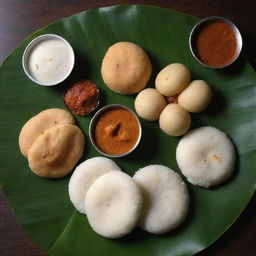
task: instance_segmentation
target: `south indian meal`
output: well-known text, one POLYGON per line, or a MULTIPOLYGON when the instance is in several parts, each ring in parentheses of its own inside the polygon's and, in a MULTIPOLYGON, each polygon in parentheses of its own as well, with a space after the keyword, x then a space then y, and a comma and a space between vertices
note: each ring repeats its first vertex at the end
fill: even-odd
MULTIPOLYGON (((149 233, 160 235, 171 231, 183 223, 189 213, 190 197, 184 178, 189 184, 206 188, 221 184, 231 176, 235 165, 235 147, 228 135, 213 126, 205 126, 190 130, 193 118, 189 113, 198 113, 206 109, 214 96, 210 85, 212 81, 196 80, 191 81, 191 73, 185 64, 173 62, 162 68, 154 78, 154 86, 147 87, 153 73, 150 58, 143 48, 132 42, 117 42, 108 48, 102 60, 101 75, 107 90, 124 95, 137 95, 133 96, 135 113, 126 106, 114 103, 98 110, 91 119, 89 130, 89 136, 92 144, 102 156, 90 158, 77 164, 84 154, 86 132, 76 125, 74 115, 84 116, 94 112, 98 106, 100 98, 100 92, 95 83, 87 79, 79 79, 68 86, 63 97, 64 109, 56 108, 45 109, 26 121, 19 134, 19 145, 21 153, 28 159, 28 165, 33 173, 43 178, 57 179, 65 176, 73 171, 69 181, 68 190, 69 197, 75 209, 87 217, 89 223, 95 232, 106 238, 117 239, 128 234, 137 226, 149 233), (124 157, 134 150, 148 150, 138 146, 143 133, 138 116, 146 121, 155 123, 165 135, 167 141, 170 135, 176 137, 179 141, 176 151, 176 160, 181 174, 171 168, 174 163, 170 162, 168 167, 157 163, 142 167, 132 176, 127 175, 110 157, 124 157)), ((25 72, 32 81, 44 85, 54 85, 66 78, 73 66, 72 48, 66 40, 54 35, 45 35, 33 40, 26 49, 23 56, 23 65, 25 72)), ((210 66, 219 67, 227 64, 235 58, 236 50, 236 35, 230 24, 224 21, 212 21, 199 28, 193 38, 196 54, 200 61, 210 66), (212 37, 221 38, 220 48, 225 44, 230 45, 221 57, 217 54, 212 37), (221 37, 224 32, 228 37, 221 37), (210 56, 212 49, 215 56, 210 56)))

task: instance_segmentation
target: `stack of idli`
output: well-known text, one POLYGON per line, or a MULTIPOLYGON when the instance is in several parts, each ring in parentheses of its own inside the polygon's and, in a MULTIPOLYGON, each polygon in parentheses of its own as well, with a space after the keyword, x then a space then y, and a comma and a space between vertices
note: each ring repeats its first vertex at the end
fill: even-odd
POLYGON ((21 130, 19 136, 19 145, 21 153, 27 158, 29 166, 33 172, 39 176, 46 178, 61 178, 71 172, 77 162, 83 154, 85 138, 81 130, 75 125, 75 120, 69 112, 65 110, 56 108, 48 109, 41 112, 27 121, 21 130))
POLYGON ((75 170, 70 179, 69 186, 69 197, 75 208, 80 212, 87 215, 89 223, 94 231, 103 236, 109 238, 119 238, 131 232, 136 225, 148 232, 155 234, 162 234, 170 231, 175 228, 183 222, 187 214, 189 206, 189 195, 185 184, 177 173, 165 166, 159 165, 153 165, 145 167, 137 171, 133 178, 125 173, 110 159, 103 157, 94 157, 80 164, 75 170))
POLYGON ((95 157, 87 160, 78 165, 74 171, 70 179, 69 184, 69 196, 71 201, 77 210, 82 214, 86 214, 85 206, 84 202, 85 196, 89 188, 95 181, 98 178, 104 174, 111 171, 121 171, 120 167, 112 160, 105 157, 95 157))
POLYGON ((78 166, 77 166, 70 179, 69 186, 69 197, 75 208, 81 213, 86 214, 89 222, 94 231, 103 236, 109 238, 119 238, 131 232, 136 225, 141 212, 142 198, 141 193, 132 178, 121 170, 115 162, 105 157, 95 157, 85 161, 78 166))

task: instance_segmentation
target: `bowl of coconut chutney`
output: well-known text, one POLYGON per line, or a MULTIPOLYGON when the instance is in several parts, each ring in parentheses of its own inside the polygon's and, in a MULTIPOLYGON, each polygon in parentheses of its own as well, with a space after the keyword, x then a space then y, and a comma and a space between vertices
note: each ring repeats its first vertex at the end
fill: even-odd
POLYGON ((70 44, 63 37, 53 34, 44 34, 32 40, 27 46, 23 54, 22 61, 22 65, 25 72, 28 77, 34 82, 41 85, 46 86, 51 86, 56 85, 64 81, 70 74, 74 66, 75 59, 73 50, 70 44))

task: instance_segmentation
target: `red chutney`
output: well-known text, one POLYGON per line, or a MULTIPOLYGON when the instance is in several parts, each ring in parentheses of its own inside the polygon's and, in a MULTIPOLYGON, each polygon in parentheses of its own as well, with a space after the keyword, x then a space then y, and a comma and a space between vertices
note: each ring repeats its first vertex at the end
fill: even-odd
POLYGON ((103 152, 112 155, 119 155, 124 154, 130 151, 134 147, 138 140, 140 131, 138 121, 131 112, 123 108, 119 107, 113 107, 105 111, 96 119, 94 127, 93 136, 94 141, 98 148, 103 152))
POLYGON ((99 102, 99 92, 95 84, 88 80, 80 80, 71 86, 66 92, 64 96, 64 101, 65 105, 69 108, 72 113, 78 115, 83 115, 91 113, 97 106, 99 102))
POLYGON ((178 95, 170 96, 166 97, 167 102, 168 104, 171 103, 176 103, 177 105, 178 101, 178 96, 180 95, 176 94, 178 95))
POLYGON ((217 67, 221 67, 226 65, 232 62, 235 57, 237 53, 237 44, 236 35, 231 25, 226 22, 222 21, 210 21, 200 27, 199 28, 195 36, 194 43, 195 52, 198 59, 208 66, 217 67))

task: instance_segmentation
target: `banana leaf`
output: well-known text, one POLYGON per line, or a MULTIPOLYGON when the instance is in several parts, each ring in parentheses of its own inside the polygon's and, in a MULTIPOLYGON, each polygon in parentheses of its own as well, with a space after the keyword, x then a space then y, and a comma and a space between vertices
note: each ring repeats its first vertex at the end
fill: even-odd
MULTIPOLYGON (((149 255, 192 255, 206 248, 225 232, 240 215, 254 193, 256 185, 255 158, 256 146, 255 142, 256 120, 256 74, 247 61, 242 57, 230 68, 222 70, 207 69, 196 62, 189 50, 188 39, 190 31, 199 19, 185 14, 166 9, 147 6, 114 6, 105 8, 92 9, 58 21, 32 34, 5 60, 0 69, 0 119, 1 127, 0 160, 1 164, 0 177, 1 185, 22 226, 37 244, 51 255, 68 256, 101 255, 149 255), (185 64, 191 71, 193 79, 204 79, 211 85, 213 92, 213 99, 207 110, 201 113, 192 115, 192 128, 202 126, 213 126, 227 133, 236 146, 236 164, 234 174, 226 183, 210 189, 205 189, 188 184, 191 200, 189 215, 183 224, 175 230, 165 235, 152 235, 137 228, 124 238, 115 240, 105 239, 92 231, 85 216, 75 210, 68 197, 68 184, 70 176, 57 180, 43 179, 33 174, 29 169, 27 161, 19 152, 18 141, 19 131, 27 120, 44 109, 56 107, 65 108, 62 99, 63 92, 70 82, 78 78, 88 78, 98 85, 101 95, 101 106, 112 103, 123 104, 133 109, 135 96, 125 96, 113 92, 104 85, 100 72, 101 62, 108 47, 119 41, 129 41, 140 45, 149 54, 153 67, 153 73, 148 85, 153 88, 156 75, 162 68, 171 63, 178 62, 185 64), (76 61, 71 77, 60 85, 52 87, 38 86, 27 78, 22 68, 21 61, 23 52, 27 44, 34 38, 44 33, 54 33, 62 36, 68 40, 74 49, 76 61)), ((150 164, 165 164, 180 173, 175 157, 175 150, 180 138, 169 137, 160 130, 157 122, 151 123, 142 120, 143 138, 138 148, 130 155, 116 160, 123 170, 132 176, 137 169, 150 164)), ((81 161, 99 155, 89 142, 88 128, 92 115, 77 118, 77 123, 86 135, 87 141, 84 155, 81 161)))

